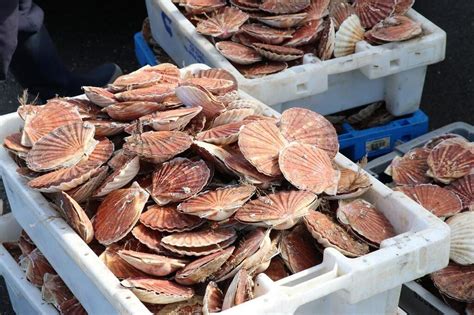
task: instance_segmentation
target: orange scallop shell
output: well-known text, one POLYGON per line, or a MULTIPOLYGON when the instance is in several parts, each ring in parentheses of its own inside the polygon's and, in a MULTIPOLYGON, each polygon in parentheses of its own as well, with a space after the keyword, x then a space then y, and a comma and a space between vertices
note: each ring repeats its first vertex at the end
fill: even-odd
POLYGON ((109 246, 107 246, 106 250, 101 254, 100 254, 99 258, 109 269, 117 278, 121 279, 125 279, 133 277, 142 277, 146 276, 146 273, 142 272, 131 265, 124 260, 118 255, 118 251, 123 249, 123 247, 116 244, 112 244, 109 246))
POLYGON ((215 282, 212 281, 207 284, 204 297, 203 300, 203 310, 204 314, 215 313, 219 312, 222 310, 222 306, 224 295, 215 282))
POLYGON ((395 157, 392 161, 387 171, 397 185, 412 185, 429 183, 431 180, 426 174, 429 168, 428 166, 427 159, 431 150, 423 148, 414 148, 408 152, 402 157, 395 157))
POLYGON ((369 249, 368 245, 359 241, 349 234, 345 229, 335 222, 328 216, 318 211, 310 211, 309 214, 304 217, 304 222, 308 230, 315 239, 324 247, 332 247, 338 250, 343 254, 349 257, 356 257, 364 255, 368 253, 369 249))
POLYGON ((126 152, 140 156, 141 158, 154 163, 162 163, 187 150, 191 146, 192 142, 191 137, 184 133, 179 131, 150 131, 135 135, 125 138, 125 143, 123 147, 126 152))
POLYGON ((119 77, 114 81, 112 85, 112 89, 117 90, 135 89, 137 88, 150 86, 159 83, 171 83, 179 81, 179 69, 174 65, 165 63, 154 66, 146 66, 139 69, 133 72, 119 77))
POLYGON ((357 14, 356 13, 353 7, 348 3, 346 2, 342 2, 337 4, 332 7, 329 13, 331 19, 330 20, 334 22, 335 26, 335 28, 339 28, 339 27, 347 18, 353 14, 357 14))
POLYGON ((395 6, 393 14, 396 15, 405 15, 412 7, 415 1, 416 0, 398 0, 395 6))
POLYGON ((247 66, 241 66, 237 68, 245 77, 250 79, 255 78, 259 78, 286 70, 288 68, 288 64, 286 62, 270 61, 266 61, 258 63, 247 66))
POLYGON ((178 211, 210 220, 217 221, 221 221, 226 219, 233 215, 236 211, 248 201, 256 191, 255 187, 248 185, 242 185, 238 186, 228 186, 211 191, 207 191, 179 204, 178 211))
POLYGON ((391 16, 377 24, 371 29, 371 36, 377 40, 385 42, 392 42, 408 40, 414 37, 418 36, 422 34, 422 30, 421 23, 416 22, 405 16, 391 16))
POLYGON ((453 215, 461 211, 463 207, 461 200, 454 192, 436 185, 428 184, 420 184, 422 185, 410 186, 401 186, 394 189, 400 191, 438 217, 445 217, 453 215))
POLYGON ((183 84, 188 83, 198 85, 215 95, 224 95, 229 92, 236 91, 238 87, 238 83, 234 76, 227 71, 223 69, 210 69, 206 70, 200 70, 191 77, 183 79, 183 84))
POLYGON ((30 150, 30 148, 22 145, 21 142, 22 135, 19 131, 18 133, 11 134, 4 138, 3 146, 7 149, 20 157, 26 157, 26 156, 30 150))
POLYGON ((278 164, 278 159, 280 151, 287 143, 286 139, 284 138, 275 124, 269 121, 265 121, 256 121, 242 127, 239 136, 238 142, 240 150, 246 159, 260 172, 269 176, 277 176, 281 174, 278 164))
POLYGON ((287 269, 287 268, 283 260, 280 256, 276 256, 274 257, 273 257, 268 268, 264 272, 268 277, 274 281, 277 281, 287 277, 291 274, 287 269))
POLYGON ((339 203, 339 207, 337 211, 337 219, 343 224, 351 228, 356 234, 361 236, 364 240, 368 240, 370 244, 376 245, 374 247, 379 247, 381 242, 386 239, 393 237, 396 235, 395 229, 384 215, 374 206, 368 202, 362 199, 356 199, 348 202, 343 201, 339 203))
POLYGON ((463 207, 471 211, 474 211, 474 173, 465 176, 453 182, 449 186, 445 187, 453 192, 461 199, 463 207))
POLYGON ((277 14, 284 14, 295 13, 299 12, 303 10, 309 6, 311 2, 310 0, 263 0, 259 7, 261 11, 262 10, 270 13, 277 14))
POLYGON ((125 261, 137 269, 149 275, 158 276, 166 276, 186 266, 188 261, 183 259, 173 258, 165 256, 153 254, 146 253, 130 250, 119 250, 118 255, 125 261))
POLYGON ((61 306, 64 302, 75 298, 73 294, 62 280, 59 275, 54 275, 48 273, 44 275, 43 284, 41 288, 42 297, 45 302, 52 304, 59 310, 61 306))
POLYGON ((423 148, 429 149, 433 149, 437 145, 443 141, 445 140, 454 138, 467 141, 465 138, 460 135, 451 133, 447 133, 440 135, 432 138, 427 142, 423 145, 423 148))
POLYGON ((339 150, 339 145, 337 133, 333 125, 323 116, 310 110, 302 108, 291 108, 283 111, 280 121, 280 129, 283 136, 290 142, 294 141, 314 145, 326 151, 331 159, 334 158, 339 150))
POLYGON ((262 42, 269 44, 276 45, 283 43, 284 39, 291 39, 294 32, 295 31, 290 29, 286 30, 282 30, 273 28, 260 24, 246 24, 241 27, 241 31, 242 31, 251 36, 257 39, 262 42))
POLYGON ((466 266, 462 266, 451 262, 447 267, 431 274, 431 278, 435 286, 445 295, 455 300, 470 303, 474 303, 474 265, 466 266))
POLYGON ((141 277, 134 278, 128 278, 120 283, 125 287, 130 288, 133 293, 143 302, 155 304, 169 304, 188 300, 194 296, 194 291, 192 288, 179 285, 172 281, 141 277))
POLYGON ((122 102, 111 105, 103 109, 110 117, 119 121, 131 121, 160 110, 164 110, 168 107, 162 103, 153 102, 147 101, 128 101, 126 102, 122 102))
POLYGON ((341 175, 338 183, 337 192, 337 196, 330 196, 326 199, 344 199, 355 198, 360 196, 366 192, 372 185, 370 178, 367 173, 363 172, 360 168, 357 172, 347 168, 343 168, 339 171, 341 175))
POLYGON ((357 14, 360 18, 363 28, 372 28, 376 24, 393 14, 397 1, 398 0, 356 0, 354 3, 354 7, 357 14))
POLYGON ((181 130, 185 128, 190 122, 194 118, 201 112, 202 108, 200 107, 192 107, 190 108, 182 108, 159 112, 144 116, 139 118, 140 123, 144 125, 149 125, 156 131, 166 131, 181 130))
POLYGON ((267 227, 272 227, 278 230, 282 230, 291 228, 298 222, 300 218, 306 215, 310 210, 314 210, 318 205, 318 200, 316 195, 310 192, 302 191, 283 191, 281 192, 269 194, 250 201, 236 212, 235 218, 242 223, 267 227))
POLYGON ((95 127, 91 124, 82 122, 62 126, 52 131, 37 141, 29 152, 26 161, 29 168, 35 171, 44 171, 53 170, 59 168, 74 166, 82 159, 90 154, 98 143, 94 138, 95 127))
POLYGON ((298 28, 298 29, 293 35, 293 37, 284 44, 286 46, 295 47, 314 43, 318 36, 319 32, 323 30, 323 18, 318 20, 312 20, 298 28))
POLYGON ((133 180, 138 173, 140 169, 139 156, 129 157, 129 159, 123 163, 123 165, 117 168, 106 178, 104 180, 101 185, 97 188, 93 194, 93 197, 102 197, 114 191, 123 187, 133 180))
POLYGON ((235 142, 238 140, 241 127, 249 123, 245 121, 238 121, 218 126, 201 132, 196 135, 196 140, 210 143, 218 145, 227 145, 235 142))
POLYGON ((314 240, 304 225, 297 225, 290 231, 285 231, 282 236, 280 243, 281 256, 287 267, 293 274, 307 269, 322 263, 322 255, 313 244, 314 240))
POLYGON ((150 195, 137 184, 133 184, 130 188, 116 190, 107 195, 100 205, 98 209, 93 223, 95 232, 95 236, 99 243, 106 245, 119 241, 129 233, 138 221, 141 213, 150 195))
POLYGON ((207 19, 199 22, 196 27, 196 31, 201 34, 219 38, 222 39, 226 39, 230 37, 234 34, 238 32, 240 28, 248 19, 249 15, 234 7, 226 7, 217 12, 207 19))
POLYGON ((163 163, 153 174, 153 183, 151 195, 158 205, 164 205, 169 203, 182 201, 195 195, 201 191, 210 179, 210 171, 205 162, 201 160, 194 162, 188 159, 182 158, 176 158, 168 162, 163 163))
POLYGON ((191 107, 202 107, 202 113, 209 119, 213 118, 218 115, 225 110, 225 106, 222 102, 218 101, 214 95, 202 87, 201 86, 188 83, 185 83, 176 88, 175 92, 177 96, 186 106, 191 107))
POLYGON ((250 274, 246 269, 242 268, 237 273, 234 277, 230 284, 224 297, 222 309, 223 311, 228 309, 232 307, 243 303, 253 298, 253 289, 254 283, 250 274))
POLYGON ((333 54, 335 46, 335 26, 333 20, 329 19, 323 23, 323 28, 318 45, 317 51, 317 55, 322 61, 327 60, 331 58, 333 54))
POLYGON ((111 136, 116 135, 124 131, 125 128, 129 126, 128 124, 124 123, 107 120, 92 120, 86 121, 94 125, 95 129, 95 136, 98 137, 102 137, 106 136, 107 137, 111 136))
POLYGON ((69 195, 78 203, 82 203, 86 201, 92 196, 92 194, 103 181, 107 176, 108 166, 102 166, 102 167, 95 169, 91 175, 89 180, 79 186, 65 192, 69 195))
POLYGON ((300 58, 304 56, 304 51, 295 48, 284 46, 280 46, 269 44, 256 43, 252 46, 256 51, 264 57, 270 60, 275 61, 290 61, 295 60, 300 58))
POLYGON ((88 86, 83 86, 84 93, 91 102, 98 106, 102 107, 106 107, 110 105, 115 104, 117 101, 115 95, 106 89, 98 87, 88 86))
POLYGON ((177 87, 177 83, 159 83, 161 84, 156 84, 149 87, 128 90, 115 94, 115 98, 120 102, 140 101, 161 103, 174 94, 174 89, 177 87))
POLYGON ((255 109, 253 108, 237 108, 233 109, 229 109, 222 113, 213 120, 212 124, 212 128, 232 123, 239 122, 250 116, 255 114, 255 109))
POLYGON ((307 15, 306 19, 305 17, 304 23, 314 20, 318 20, 323 18, 328 12, 328 8, 331 1, 329 0, 311 0, 309 6, 303 11, 308 14, 307 15))
POLYGON ((204 223, 204 221, 197 217, 181 213, 177 211, 175 206, 162 206, 155 205, 148 207, 147 211, 141 214, 140 221, 143 225, 151 229, 169 233, 176 232, 183 232, 192 230, 198 227, 204 223))
POLYGON ((341 175, 340 171, 333 168, 333 164, 326 151, 322 150, 315 146, 303 143, 293 142, 283 148, 279 157, 279 165, 282 172, 286 179, 292 184, 299 189, 311 191, 315 194, 320 194, 324 192, 329 195, 336 195, 339 180, 341 175))
POLYGON ((263 16, 255 18, 260 22, 272 27, 281 28, 289 28, 296 27, 306 19, 307 13, 303 12, 301 13, 289 14, 285 15, 263 16))
POLYGON ((170 253, 164 249, 161 245, 162 233, 158 231, 149 228, 142 224, 137 224, 132 230, 132 234, 139 242, 155 252, 161 254, 165 254, 170 253))
POLYGON ((38 248, 36 248, 27 255, 20 261, 20 265, 25 272, 27 278, 32 284, 36 286, 41 287, 43 283, 44 275, 48 273, 51 274, 57 274, 53 268, 49 263, 44 255, 40 251, 38 248))

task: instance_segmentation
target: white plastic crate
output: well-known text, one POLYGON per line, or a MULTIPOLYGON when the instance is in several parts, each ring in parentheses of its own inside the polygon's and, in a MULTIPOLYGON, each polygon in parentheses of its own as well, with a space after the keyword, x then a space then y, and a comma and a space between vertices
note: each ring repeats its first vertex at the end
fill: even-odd
MULTIPOLYGON (((12 306, 16 314, 21 315, 29 315, 33 314, 50 315, 58 314, 55 308, 43 301, 41 295, 41 291, 27 280, 24 273, 14 259, 1 243, 4 242, 10 242, 18 240, 22 228, 15 220, 11 213, 0 217, 0 275, 4 277, 12 306)), ((0 314, 2 310, 0 306, 0 314)))
MULTIPOLYGON (((254 314, 327 313, 339 314, 360 313, 395 314, 402 284, 447 266, 449 255, 449 228, 440 220, 401 193, 393 191, 371 176, 373 186, 363 197, 375 204, 385 215, 400 235, 383 242, 380 250, 355 259, 347 258, 334 249, 325 249, 323 263, 314 267, 276 282, 263 275, 257 277, 256 291, 258 297, 227 311, 222 314, 254 314)), ((17 219, 88 312, 95 314, 148 314, 147 308, 127 289, 121 287, 117 278, 104 266, 93 252, 57 214, 40 193, 27 187, 26 181, 16 173, 16 165, 5 150, 0 150, 0 170, 13 213, 17 219)), ((16 113, 0 116, 0 142, 9 134, 17 131, 22 122, 16 113)), ((336 158, 337 164, 357 170, 357 166, 339 153, 336 158)), ((267 113, 278 115, 273 109, 267 107, 267 113)), ((205 65, 193 65, 191 69, 201 68, 205 65)))
POLYGON ((158 43, 178 65, 183 66, 195 63, 204 63, 210 66, 223 68, 231 72, 237 79, 242 90, 279 111, 296 106, 309 108, 324 115, 330 114, 381 100, 386 101, 388 111, 394 115, 399 116, 415 112, 419 108, 427 66, 445 59, 446 33, 427 19, 413 10, 408 13, 409 17, 421 23, 424 31, 424 36, 409 41, 373 46, 364 41, 358 43, 354 55, 323 61, 309 55, 305 56, 303 65, 292 67, 282 72, 257 79, 247 79, 225 58, 219 53, 210 41, 196 32, 195 28, 170 0, 146 0, 147 9, 153 36, 158 43))

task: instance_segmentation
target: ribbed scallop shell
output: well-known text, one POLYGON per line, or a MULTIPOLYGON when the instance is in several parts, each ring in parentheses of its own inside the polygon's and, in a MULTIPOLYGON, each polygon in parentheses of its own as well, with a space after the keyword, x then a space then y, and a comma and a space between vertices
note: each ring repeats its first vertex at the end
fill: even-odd
POLYGON ((159 83, 173 83, 179 81, 179 69, 174 65, 168 63, 164 63, 154 66, 145 66, 133 72, 119 77, 114 81, 112 85, 112 89, 117 90, 135 89, 137 88, 150 86, 159 83))
POLYGON ((226 1, 224 0, 179 0, 179 5, 184 6, 187 13, 194 14, 199 14, 212 12, 226 5, 226 1))
POLYGON ((109 246, 108 245, 105 251, 100 254, 99 258, 109 269, 117 278, 121 279, 125 279, 135 277, 143 277, 147 275, 145 273, 137 269, 122 259, 118 254, 119 249, 120 250, 124 248, 116 244, 113 244, 109 246))
POLYGON ((242 268, 234 277, 230 284, 224 297, 222 309, 223 311, 228 309, 232 307, 243 303, 253 298, 253 289, 254 283, 252 277, 247 269, 242 268))
POLYGON ((72 293, 61 279, 59 275, 54 275, 48 273, 44 275, 43 284, 41 290, 43 300, 47 303, 53 304, 56 308, 60 309, 60 306, 65 302, 69 300, 74 299, 74 295, 72 293))
POLYGON ((345 56, 355 53, 356 43, 364 39, 364 29, 361 24, 358 16, 354 14, 349 17, 340 25, 339 29, 336 33, 334 55, 336 58, 345 56))
POLYGON ((454 193, 447 189, 431 184, 422 184, 415 186, 401 186, 394 189, 402 192, 438 217, 445 217, 453 215, 461 211, 463 207, 460 198, 454 193))
POLYGON ((234 6, 246 11, 259 11, 260 0, 230 0, 230 3, 234 6))
POLYGON ((184 129, 188 125, 190 121, 200 113, 202 109, 201 107, 193 107, 191 108, 182 108, 176 109, 160 112, 156 112, 152 114, 144 116, 139 118, 140 123, 144 125, 149 125, 156 131, 171 131, 176 130, 178 131, 184 129))
POLYGON ((239 31, 240 27, 248 20, 249 16, 237 8, 233 7, 227 7, 219 11, 206 20, 203 20, 198 23, 196 27, 196 31, 201 34, 219 38, 222 39, 226 39, 230 37, 234 34, 239 31))
POLYGON ((411 8, 415 2, 415 0, 397 0, 394 10, 393 14, 396 15, 405 15, 411 8))
POLYGON ((223 95, 220 95, 216 96, 217 100, 221 102, 228 108, 228 105, 232 102, 238 100, 240 100, 240 95, 238 90, 236 90, 227 93, 223 95))
POLYGON ((450 259, 459 264, 464 265, 469 265, 474 264, 474 211, 469 211, 467 212, 459 213, 450 218, 446 222, 451 230, 450 253, 450 259))
POLYGON ((259 5, 260 10, 275 14, 287 14, 300 12, 306 8, 310 5, 310 0, 265 0, 259 5))
POLYGON ((338 184, 337 191, 337 195, 333 197, 331 196, 325 197, 328 199, 342 199, 355 198, 360 196, 366 192, 372 185, 370 178, 367 173, 363 172, 360 168, 357 172, 347 168, 342 168, 340 171, 340 178, 338 184))
POLYGON ((221 311, 222 309, 222 305, 224 296, 222 291, 219 288, 215 282, 212 281, 207 284, 204 297, 203 300, 203 313, 204 315, 208 315, 211 313, 216 313, 221 311))
POLYGON ((272 227, 278 230, 288 229, 292 227, 298 222, 300 218, 306 215, 310 210, 314 210, 319 204, 317 196, 312 193, 304 191, 284 191, 276 193, 269 194, 250 201, 236 212, 235 217, 238 221, 248 224, 252 224, 267 227, 272 227))
POLYGON ((314 20, 318 20, 323 18, 324 16, 328 14, 328 7, 331 1, 329 0, 311 0, 309 5, 303 12, 307 13, 307 16, 304 21, 305 23, 314 20))
POLYGON ((281 174, 278 164, 278 159, 280 151, 287 143, 286 139, 284 138, 275 124, 269 121, 257 121, 244 126, 241 130, 239 135, 238 144, 241 151, 245 158, 262 173, 269 176, 277 176, 281 174))
POLYGON ((211 254, 229 246, 230 244, 234 242, 237 236, 235 230, 230 228, 226 229, 213 230, 209 229, 195 232, 185 232, 173 234, 163 237, 161 244, 164 247, 169 250, 183 255, 200 256, 211 254))
POLYGON ((20 260, 20 266, 25 272, 26 277, 29 282, 36 286, 41 287, 43 283, 44 275, 48 273, 51 274, 57 274, 53 268, 49 263, 45 257, 38 248, 36 248, 20 260))
POLYGON ((120 283, 125 287, 130 288, 133 293, 143 302, 155 304, 169 304, 188 300, 193 297, 194 291, 192 288, 179 285, 174 282, 167 280, 162 280, 150 278, 128 278, 120 283))
POLYGON ((147 102, 153 102, 160 103, 165 101, 169 97, 174 95, 174 90, 178 85, 175 83, 159 83, 161 84, 156 84, 149 87, 135 89, 122 92, 115 94, 115 98, 120 102, 142 101, 147 102))
POLYGON ((160 103, 144 101, 129 101, 127 102, 123 102, 108 106, 104 110, 110 117, 119 121, 124 121, 126 122, 131 121, 160 110, 164 110, 167 108, 165 104, 160 103))
POLYGON ((427 159, 431 150, 423 148, 414 148, 408 152, 402 157, 395 157, 385 172, 392 177, 393 181, 398 185, 411 185, 422 184, 431 182, 431 179, 426 174, 428 168, 427 159))
POLYGON ((140 156, 141 158, 154 163, 162 163, 187 150, 191 146, 192 142, 191 137, 184 133, 179 131, 152 131, 126 137, 124 147, 125 151, 140 156))
POLYGON ((335 46, 335 27, 334 23, 332 19, 329 19, 323 23, 323 28, 318 45, 317 51, 317 55, 322 61, 327 60, 331 58, 333 54, 335 46))
POLYGON ((107 176, 108 166, 102 166, 94 171, 91 176, 89 180, 88 180, 83 184, 66 192, 70 196, 79 203, 83 203, 92 196, 92 194, 103 181, 107 176))
POLYGON ((470 303, 474 303, 474 265, 466 266, 458 265, 454 263, 450 263, 447 267, 431 274, 431 278, 435 286, 439 289, 441 293, 449 297, 458 301, 470 303))
POLYGON ((336 29, 339 28, 342 23, 350 16, 354 14, 356 14, 354 9, 349 3, 345 2, 341 2, 333 6, 329 12, 330 18, 334 23, 336 29))
POLYGON ((101 197, 106 195, 113 191, 114 191, 123 187, 133 180, 138 173, 140 169, 140 165, 139 156, 134 156, 136 157, 131 157, 122 165, 114 170, 114 172, 110 174, 96 190, 93 195, 95 197, 101 197))
POLYGON ((267 59, 274 61, 291 61, 303 57, 304 53, 303 51, 298 49, 284 46, 280 46, 268 44, 256 43, 253 46, 257 52, 267 59))
POLYGON ((427 142, 425 143, 423 147, 427 149, 433 149, 437 145, 443 141, 447 139, 457 138, 458 139, 467 141, 465 138, 460 135, 451 133, 446 133, 432 138, 427 142))
POLYGON ((253 48, 245 46, 241 44, 228 41, 222 41, 217 43, 216 42, 216 47, 219 52, 226 58, 235 63, 245 65, 252 64, 258 62, 262 60, 262 58, 253 48))
POLYGON ((323 30, 323 19, 318 20, 314 20, 307 23, 298 28, 293 35, 292 39, 284 43, 285 46, 295 47, 314 43, 318 37, 319 32, 323 30))
POLYGON ((91 124, 82 122, 62 126, 55 129, 37 141, 28 153, 26 161, 29 168, 35 171, 44 171, 53 170, 59 168, 74 166, 82 159, 90 154, 98 143, 94 138, 95 127, 91 124))
POLYGON ((218 145, 225 145, 233 143, 237 141, 239 136, 240 131, 242 126, 249 123, 244 121, 237 121, 239 122, 234 122, 227 124, 218 126, 201 132, 196 135, 196 140, 210 143, 218 145))
POLYGON ((307 109, 299 108, 292 108, 284 111, 282 114, 280 121, 280 129, 283 136, 290 142, 296 141, 297 142, 314 145, 326 151, 331 159, 335 157, 339 149, 338 137, 335 129, 331 123, 323 116, 307 109))
MULTIPOLYGON (((228 71, 224 69, 218 68, 210 68, 212 69, 200 70, 193 72, 192 76, 197 79, 208 79, 212 82, 213 81, 217 81, 222 80, 227 81, 231 81, 234 83, 231 85, 229 85, 223 88, 218 85, 211 87, 212 91, 208 89, 211 92, 216 95, 224 95, 231 92, 237 92, 238 86, 238 82, 234 75, 228 71)), ((207 89, 207 87, 203 86, 203 87, 207 89)))
POLYGON ((397 1, 398 0, 357 0, 353 3, 357 14, 360 18, 363 27, 368 28, 372 27, 379 22, 383 20, 392 14, 393 14, 397 1))
POLYGON ((290 29, 286 30, 282 30, 273 28, 260 24, 253 23, 255 24, 246 24, 241 27, 241 31, 242 31, 251 36, 262 42, 269 44, 276 45, 283 43, 284 40, 292 38, 294 31, 290 29))
POLYGON ((93 224, 96 238, 101 244, 106 245, 116 242, 123 238, 130 232, 137 222, 148 198, 149 194, 135 183, 129 188, 116 190, 107 195, 98 208, 93 224))
POLYGON ((164 305, 166 306, 161 306, 157 304, 154 305, 160 307, 160 311, 154 311, 147 306, 148 309, 154 314, 162 315, 165 314, 181 315, 182 314, 202 314, 203 304, 203 300, 202 296, 195 296, 185 301, 164 305))
POLYGON ((183 285, 192 285, 203 282, 209 277, 213 274, 224 264, 234 251, 235 247, 232 246, 225 249, 203 257, 197 259, 187 265, 176 273, 175 278, 176 282, 183 285))
POLYGON ((234 186, 219 188, 215 190, 202 193, 182 203, 177 207, 178 211, 215 221, 221 221, 228 218, 252 197, 255 192, 255 187, 248 185, 242 185, 240 186, 234 186))
POLYGON ((106 120, 89 120, 86 122, 88 122, 94 125, 95 129, 95 136, 98 137, 104 137, 104 136, 108 137, 119 134, 119 133, 123 132, 125 128, 129 126, 129 124, 117 122, 106 120))
POLYGON ((173 258, 160 255, 139 252, 131 250, 119 250, 118 255, 125 261, 137 269, 142 271, 147 274, 155 276, 166 276, 182 268, 186 265, 188 261, 183 259, 173 258))
POLYGON ((225 110, 225 105, 221 102, 216 99, 210 92, 200 86, 188 83, 181 85, 175 89, 175 92, 178 97, 186 106, 191 107, 202 107, 202 113, 208 118, 213 118, 225 110))
POLYGON ((66 101, 70 104, 76 108, 80 115, 83 120, 92 119, 97 119, 105 117, 105 115, 101 113, 101 107, 98 106, 94 104, 90 101, 89 100, 72 98, 63 99, 66 101))
POLYGON ((238 69, 245 77, 250 79, 255 78, 259 78, 286 70, 288 68, 288 64, 286 62, 268 61, 263 62, 247 66, 238 67, 238 69))
POLYGON ((86 160, 83 160, 76 165, 69 168, 63 168, 35 178, 28 182, 28 186, 42 192, 51 192, 66 191, 74 188, 86 182, 96 171, 99 167, 109 159, 113 152, 114 146, 108 139, 102 139, 96 146, 94 150, 86 160))
POLYGON ((160 205, 164 205, 173 202, 178 202, 194 196, 202 190, 209 180, 210 176, 210 171, 205 162, 201 160, 196 162, 183 158, 176 158, 168 162, 163 163, 153 174, 152 198, 160 205))
POLYGON ((329 157, 327 152, 315 146, 303 143, 293 142, 283 148, 280 153, 279 160, 279 166, 286 179, 292 184, 299 189, 310 191, 315 194, 320 194, 324 192, 329 195, 336 195, 339 179, 341 175, 339 170, 335 170, 329 157))
POLYGON ((461 199, 463 207, 471 211, 474 211, 474 173, 465 176, 453 182, 448 186, 445 187, 453 192, 461 199))
POLYGON ((277 281, 287 277, 291 275, 290 271, 287 268, 283 260, 280 256, 276 256, 274 257, 273 257, 268 268, 264 272, 268 277, 274 281, 277 281))
POLYGON ((339 207, 337 211, 337 219, 343 224, 349 227, 358 235, 376 247, 379 247, 381 242, 386 239, 393 237, 396 235, 395 229, 384 215, 373 205, 362 199, 356 199, 351 201, 343 201, 339 202, 339 207))
POLYGON ((3 145, 5 148, 17 155, 24 158, 30 150, 30 148, 22 145, 21 140, 22 134, 18 132, 18 133, 11 134, 4 138, 3 145))
POLYGON ((314 245, 314 240, 307 230, 305 226, 300 224, 296 226, 290 231, 285 231, 282 236, 280 243, 281 256, 287 267, 292 273, 296 273, 322 263, 322 256, 321 254, 314 245))
POLYGON ((444 140, 433 148, 427 159, 429 169, 427 175, 445 184, 448 184, 454 180, 462 177, 470 173, 474 167, 474 145, 463 140, 455 138, 444 140))
POLYGON ((239 99, 231 101, 227 105, 227 111, 233 110, 234 109, 238 109, 249 108, 254 110, 254 114, 256 115, 260 115, 264 112, 265 108, 264 109, 265 105, 259 101, 255 99, 239 99))
POLYGON ((113 104, 117 103, 117 99, 116 99, 115 95, 106 89, 98 87, 88 86, 83 86, 82 89, 83 89, 85 94, 90 101, 96 105, 102 107, 106 107, 113 104))
POLYGON ((164 232, 183 232, 192 230, 204 223, 204 221, 197 217, 181 213, 177 211, 175 206, 162 206, 154 205, 149 207, 148 207, 147 211, 141 214, 140 218, 140 222, 145 226, 154 230, 158 230, 164 232))
POLYGON ((285 15, 267 16, 258 17, 257 19, 258 21, 267 25, 271 27, 282 28, 290 28, 298 26, 307 16, 307 13, 303 12, 302 13, 298 13, 285 15))
POLYGON ((405 16, 392 16, 382 21, 374 26, 371 31, 371 36, 378 40, 386 42, 391 42, 404 41, 420 35, 422 34, 422 30, 421 23, 416 22, 405 16))
POLYGON ((315 239, 324 247, 332 247, 338 250, 343 254, 349 257, 356 257, 364 255, 368 253, 369 249, 368 245, 359 241, 351 235, 341 226, 334 221, 329 216, 317 211, 310 211, 310 213, 304 217, 304 222, 308 230, 315 239))
POLYGON ((25 121, 22 142, 23 146, 30 146, 36 143, 41 138, 57 128, 66 125, 82 122, 81 117, 77 109, 66 102, 62 101, 56 101, 47 104, 41 108, 41 110, 32 111, 25 117, 25 121))
POLYGON ((150 249, 157 253, 164 254, 170 253, 164 249, 161 245, 162 233, 156 230, 151 229, 142 224, 137 224, 131 231, 132 235, 142 244, 143 244, 150 249))
POLYGON ((212 123, 212 128, 244 120, 247 117, 255 114, 255 110, 252 108, 238 108, 234 109, 229 109, 224 112, 217 117, 216 117, 212 123))

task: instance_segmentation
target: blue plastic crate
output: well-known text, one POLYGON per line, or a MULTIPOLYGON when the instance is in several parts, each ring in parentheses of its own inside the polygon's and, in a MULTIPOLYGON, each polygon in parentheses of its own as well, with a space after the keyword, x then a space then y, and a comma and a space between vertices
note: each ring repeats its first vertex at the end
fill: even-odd
POLYGON ((418 111, 406 117, 398 119, 387 124, 363 130, 356 130, 346 123, 342 125, 343 131, 339 134, 340 152, 354 161, 360 160, 366 153, 370 159, 391 152, 395 146, 424 134, 428 131, 428 118, 420 109, 418 111))
POLYGON ((135 50, 135 54, 138 62, 140 66, 151 65, 156 65, 159 63, 155 55, 152 50, 148 44, 145 40, 141 32, 139 32, 134 35, 135 50))

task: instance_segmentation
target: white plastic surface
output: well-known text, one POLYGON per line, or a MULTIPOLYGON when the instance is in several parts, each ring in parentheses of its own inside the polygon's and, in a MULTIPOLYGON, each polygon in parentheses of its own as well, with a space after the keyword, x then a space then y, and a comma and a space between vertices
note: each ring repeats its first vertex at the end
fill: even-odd
MULTIPOLYGON (((42 300, 40 289, 36 287, 26 280, 24 272, 20 268, 18 264, 1 243, 4 242, 16 241, 20 234, 21 228, 15 220, 12 213, 0 217, 0 275, 4 277, 12 306, 16 314, 21 315, 30 315, 34 314, 49 315, 59 314, 56 309, 42 300)), ((0 311, 2 311, 1 306, 0 311)))
MULTIPOLYGON (((231 309, 221 314, 312 314, 316 312, 323 314, 371 313, 382 314, 396 314, 402 284, 444 267, 449 263, 449 229, 446 224, 401 193, 393 191, 371 176, 373 186, 363 197, 375 204, 386 216, 400 235, 384 241, 380 249, 365 256, 354 259, 347 258, 334 249, 325 249, 323 263, 314 267, 276 282, 262 274, 257 277, 256 298, 231 309)), ((5 150, 0 149, 0 170, 14 215, 86 309, 93 314, 148 314, 147 310, 130 291, 120 286, 118 279, 103 265, 92 251, 79 237, 57 214, 40 193, 29 188, 26 183, 15 171, 17 166, 5 150)), ((16 113, 0 116, 0 142, 8 135, 18 130, 22 122, 16 113)), ((336 157, 336 164, 357 170, 357 166, 339 153, 336 157)), ((192 65, 188 70, 205 68, 205 65, 192 65)), ((267 114, 280 115, 272 109, 266 107, 267 114)), ((250 97, 242 93, 242 97, 250 97)))
POLYGON ((421 15, 411 9, 408 15, 422 24, 424 36, 409 41, 373 46, 364 41, 358 43, 354 55, 323 61, 311 55, 306 55, 302 65, 292 67, 282 72, 257 79, 247 79, 226 59, 219 53, 210 41, 196 32, 195 28, 170 0, 146 0, 147 9, 154 39, 180 67, 196 63, 204 63, 210 66, 223 68, 231 72, 238 80, 240 89, 279 111, 296 106, 309 108, 324 115, 330 114, 385 99, 388 111, 397 117, 414 112, 419 108, 427 66, 445 59, 446 33, 421 15))

